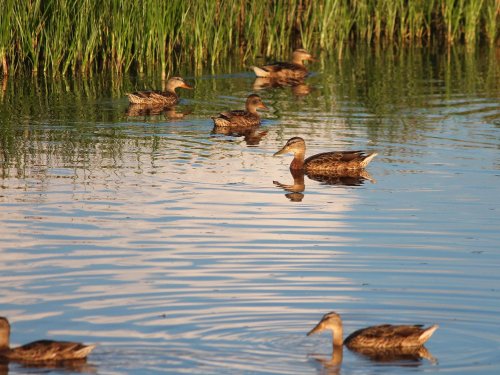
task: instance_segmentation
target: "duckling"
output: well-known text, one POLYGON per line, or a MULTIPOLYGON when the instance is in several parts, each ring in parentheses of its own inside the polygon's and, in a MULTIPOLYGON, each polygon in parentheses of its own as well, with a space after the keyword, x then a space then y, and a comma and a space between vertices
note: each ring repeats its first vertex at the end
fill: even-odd
POLYGON ((314 61, 314 59, 309 52, 304 49, 296 49, 292 54, 292 62, 278 62, 260 67, 252 67, 257 77, 263 77, 287 79, 304 79, 308 74, 308 70, 302 62, 306 60, 314 61))
POLYGON ((424 344, 438 328, 437 324, 424 329, 422 325, 390 325, 388 324, 368 327, 356 331, 343 340, 343 327, 340 315, 334 312, 331 312, 324 315, 320 321, 311 331, 307 333, 307 336, 326 330, 332 330, 333 334, 333 347, 340 347, 344 345, 353 350, 357 350, 370 349, 383 351, 388 349, 401 348, 413 348, 417 349, 423 346, 424 344))
POLYGON ((175 93, 176 88, 194 89, 193 87, 186 83, 183 78, 179 77, 171 77, 167 82, 166 91, 152 90, 154 91, 139 91, 132 93, 125 94, 128 96, 130 103, 134 104, 149 105, 174 106, 179 102, 179 96, 175 93))
POLYGON ((290 170, 303 170, 307 173, 312 174, 316 172, 329 173, 338 173, 341 171, 361 169, 365 168, 378 153, 374 153, 366 154, 365 151, 353 151, 331 152, 326 152, 311 156, 304 160, 306 146, 304 139, 297 137, 293 137, 283 146, 284 147, 273 155, 275 156, 290 152, 294 152, 294 158, 290 165, 290 170))
POLYGON ((85 359, 88 355, 95 347, 95 345, 85 345, 81 343, 73 342, 45 340, 36 341, 14 348, 10 348, 10 325, 8 319, 4 317, 0 317, 0 359, 27 362, 49 362, 85 359))
POLYGON ((268 108, 262 101, 259 95, 252 94, 247 97, 246 104, 246 110, 234 110, 220 113, 217 117, 212 117, 215 127, 251 127, 260 125, 260 117, 257 111, 257 108, 261 108, 267 110, 268 108))

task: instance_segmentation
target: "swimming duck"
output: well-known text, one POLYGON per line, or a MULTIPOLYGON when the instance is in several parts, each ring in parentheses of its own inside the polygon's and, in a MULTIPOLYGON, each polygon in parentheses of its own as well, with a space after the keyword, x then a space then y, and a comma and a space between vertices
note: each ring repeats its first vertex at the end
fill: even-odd
POLYGON ((166 91, 152 90, 154 91, 139 91, 132 93, 127 93, 130 103, 134 104, 149 105, 174 106, 179 102, 179 96, 175 93, 176 88, 194 89, 193 87, 186 83, 183 78, 179 77, 171 77, 167 82, 166 91))
POLYGON ((260 67, 252 67, 257 77, 281 78, 284 79, 304 79, 308 74, 308 70, 302 62, 306 60, 314 61, 314 59, 309 52, 304 49, 296 49, 292 54, 292 62, 278 62, 260 67))
POLYGON ((320 321, 311 331, 307 333, 307 336, 326 330, 332 330, 333 334, 333 347, 340 347, 344 345, 353 350, 357 350, 370 349, 383 351, 387 349, 402 348, 413 348, 418 349, 427 341, 438 328, 437 324, 424 329, 422 325, 390 325, 388 324, 368 327, 355 331, 343 341, 343 329, 341 316, 333 311, 324 315, 320 321))
POLYGON ((341 171, 361 169, 365 168, 369 163, 378 153, 373 153, 367 154, 363 151, 326 152, 311 156, 304 160, 306 146, 304 139, 297 137, 293 137, 287 142, 283 148, 274 154, 274 156, 290 152, 294 152, 294 158, 290 165, 290 170, 303 170, 307 173, 324 172, 338 173, 341 171))
POLYGON ((85 359, 88 355, 95 347, 95 345, 86 345, 75 342, 44 340, 35 341, 15 348, 10 348, 10 324, 6 317, 0 317, 0 359, 3 359, 26 362, 49 362, 85 359))
POLYGON ((257 111, 257 108, 268 109, 262 101, 259 95, 252 94, 247 97, 246 104, 246 110, 234 110, 220 113, 217 117, 212 117, 213 120, 216 127, 247 127, 256 126, 260 125, 260 117, 257 111))

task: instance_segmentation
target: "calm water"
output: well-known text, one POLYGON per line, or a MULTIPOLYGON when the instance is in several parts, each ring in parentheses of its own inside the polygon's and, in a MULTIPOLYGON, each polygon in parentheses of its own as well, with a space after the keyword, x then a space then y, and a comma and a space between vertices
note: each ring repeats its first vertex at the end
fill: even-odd
MULTIPOLYGON (((79 371, 104 374, 171 373, 381 374, 430 373, 497 373, 500 369, 500 66, 493 51, 468 55, 456 50, 449 55, 418 51, 399 54, 389 51, 357 51, 347 55, 342 65, 332 58, 312 64, 313 73, 301 88, 268 88, 257 91, 272 110, 264 114, 261 130, 244 136, 213 134, 210 116, 229 108, 242 108, 246 95, 255 91, 253 74, 237 63, 221 66, 219 72, 179 72, 197 87, 193 92, 181 91, 183 99, 175 113, 141 114, 127 112, 126 91, 162 86, 158 75, 122 78, 102 75, 87 78, 38 80, 28 77, 0 81, 0 257, 0 315, 8 316, 13 326, 12 344, 48 337, 99 344, 83 368, 51 369, 55 374, 79 371), (332 366, 331 335, 305 336, 323 314, 334 309, 343 316, 346 332, 379 322, 437 324, 441 326, 426 346, 435 360, 377 363, 345 350, 341 369, 332 366), (292 156, 271 156, 292 136, 305 137, 309 155, 329 150, 366 149, 380 153, 368 168, 371 178, 321 182, 306 178, 288 192, 272 182, 294 185, 288 167, 292 156)), ((9 373, 47 373, 47 368, 26 368, 10 363, 9 373)))

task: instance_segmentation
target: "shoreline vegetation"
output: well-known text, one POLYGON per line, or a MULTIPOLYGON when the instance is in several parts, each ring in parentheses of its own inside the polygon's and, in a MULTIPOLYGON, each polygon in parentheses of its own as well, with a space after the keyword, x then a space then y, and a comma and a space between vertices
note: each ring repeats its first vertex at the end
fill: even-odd
POLYGON ((262 0, 212 0, 206 1, 184 0, 150 0, 138 1, 100 0, 2 0, 0 4, 0 73, 6 75, 27 72, 55 75, 76 73, 89 74, 102 70, 109 70, 119 74, 131 71, 140 72, 161 68, 163 76, 182 64, 199 70, 204 66, 212 66, 233 55, 239 55, 243 62, 252 61, 259 55, 285 58, 296 47, 336 54, 340 60, 345 49, 357 43, 387 47, 440 45, 445 48, 457 44, 465 44, 468 50, 474 50, 478 44, 496 45, 499 36, 500 0, 278 0, 274 1, 262 0))

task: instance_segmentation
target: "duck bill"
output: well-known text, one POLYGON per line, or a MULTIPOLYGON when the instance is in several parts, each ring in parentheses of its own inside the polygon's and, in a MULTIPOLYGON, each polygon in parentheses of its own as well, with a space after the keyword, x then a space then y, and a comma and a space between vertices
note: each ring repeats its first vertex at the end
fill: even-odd
POLYGON ((319 333, 324 331, 326 329, 323 327, 323 323, 322 321, 315 325, 317 326, 315 327, 308 332, 307 331, 307 336, 310 336, 316 334, 314 333, 319 333))
POLYGON ((273 154, 273 156, 276 156, 284 154, 288 152, 288 149, 285 145, 282 149, 273 154))
POLYGON ((258 107, 259 108, 266 111, 269 111, 269 109, 264 103, 260 103, 258 107))
POLYGON ((194 89, 194 87, 184 82, 182 86, 179 86, 186 89, 194 89))
POLYGON ((322 322, 319 322, 314 328, 307 333, 307 337, 308 336, 324 331, 323 330, 322 322))

